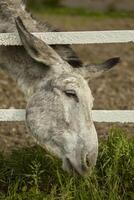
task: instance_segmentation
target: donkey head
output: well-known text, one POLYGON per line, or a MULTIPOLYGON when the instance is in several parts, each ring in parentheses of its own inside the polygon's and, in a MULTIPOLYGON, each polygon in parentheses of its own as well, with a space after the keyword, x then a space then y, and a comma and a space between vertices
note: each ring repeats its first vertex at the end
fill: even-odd
POLYGON ((97 77, 103 72, 111 68, 119 62, 119 58, 113 58, 100 65, 89 65, 78 68, 74 68, 67 62, 60 57, 53 48, 49 46, 39 39, 37 38, 27 31, 20 18, 17 18, 16 23, 19 34, 23 45, 29 55, 38 63, 42 63, 47 70, 47 74, 42 78, 39 77, 39 81, 34 93, 29 99, 26 111, 26 122, 29 129, 40 144, 63 160, 63 169, 69 172, 73 170, 81 175, 85 175, 89 171, 95 166, 98 152, 98 140, 92 117, 93 97, 87 81, 93 77, 97 77))

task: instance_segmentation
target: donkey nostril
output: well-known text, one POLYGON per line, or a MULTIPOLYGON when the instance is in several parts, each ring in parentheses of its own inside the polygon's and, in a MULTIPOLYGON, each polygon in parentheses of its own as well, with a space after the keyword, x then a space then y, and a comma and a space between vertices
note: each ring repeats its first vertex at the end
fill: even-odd
POLYGON ((90 156, 87 152, 83 157, 83 160, 82 165, 83 169, 88 170, 91 166, 90 156))
POLYGON ((87 163, 85 163, 88 168, 90 167, 91 163, 90 164, 89 154, 86 154, 85 162, 87 163))

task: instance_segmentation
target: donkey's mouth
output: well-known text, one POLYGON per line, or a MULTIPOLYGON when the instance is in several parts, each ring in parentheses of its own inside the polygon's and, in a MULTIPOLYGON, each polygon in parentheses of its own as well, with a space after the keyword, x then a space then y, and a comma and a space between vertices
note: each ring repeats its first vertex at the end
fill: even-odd
POLYGON ((84 167, 80 164, 77 164, 73 162, 68 158, 65 158, 63 162, 63 167, 62 165, 63 170, 68 172, 71 173, 82 176, 85 176, 87 174, 88 170, 89 169, 83 168, 84 167))
POLYGON ((63 170, 68 172, 69 173, 73 173, 79 175, 78 171, 77 171, 71 162, 69 158, 65 158, 63 162, 63 167, 62 165, 63 170))
POLYGON ((75 173, 75 174, 79 174, 79 173, 76 169, 73 164, 70 160, 69 158, 66 158, 67 163, 69 171, 75 173))

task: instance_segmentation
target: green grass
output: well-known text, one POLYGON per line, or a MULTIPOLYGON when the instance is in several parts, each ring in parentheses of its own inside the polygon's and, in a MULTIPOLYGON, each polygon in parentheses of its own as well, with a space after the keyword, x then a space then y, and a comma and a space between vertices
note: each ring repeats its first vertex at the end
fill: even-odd
POLYGON ((91 11, 90 9, 80 8, 71 8, 59 6, 44 6, 40 4, 36 3, 34 4, 29 2, 29 6, 34 12, 39 13, 43 15, 45 12, 45 14, 60 15, 78 16, 92 17, 103 18, 108 18, 106 17, 115 18, 124 18, 128 17, 133 18, 134 16, 134 11, 124 11, 108 10, 103 12, 99 11, 91 11))
POLYGON ((101 141, 99 149, 99 155, 97 165, 95 169, 92 173, 85 178, 78 177, 74 175, 71 176, 61 170, 61 162, 55 158, 48 154, 41 148, 38 146, 25 149, 21 149, 17 151, 12 152, 12 154, 6 158, 1 154, 0 157, 0 199, 3 200, 90 200, 134 200, 134 138, 127 138, 122 131, 114 128, 110 132, 110 134, 107 141, 101 141))

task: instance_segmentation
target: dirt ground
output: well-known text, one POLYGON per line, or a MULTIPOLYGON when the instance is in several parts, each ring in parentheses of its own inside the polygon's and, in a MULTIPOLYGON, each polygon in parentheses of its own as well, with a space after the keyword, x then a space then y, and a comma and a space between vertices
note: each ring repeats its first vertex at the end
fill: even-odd
MULTIPOLYGON (((103 75, 97 79, 93 80, 89 84, 92 90, 93 95, 95 99, 94 104, 94 109, 109 109, 107 110, 116 109, 134 109, 134 44, 130 43, 131 44, 123 44, 91 45, 78 45, 74 46, 74 48, 82 59, 87 62, 94 63, 98 63, 103 61, 108 58, 116 56, 120 56, 122 61, 118 66, 108 73, 103 75)), ((61 27, 61 29, 70 31, 73 30, 90 30, 127 29, 134 30, 134 19, 130 18, 120 19, 100 18, 102 19, 95 18, 79 17, 75 16, 71 17, 67 16, 53 16, 44 15, 43 18, 52 24, 56 27, 61 27)), ((19 147, 34 144, 32 137, 27 132, 24 123, 10 123, 0 122, 0 147, 1 151, 6 152, 12 149, 15 149, 19 147)), ((8 75, 1 71, 0 72, 0 108, 25 108, 26 103, 23 95, 15 84, 8 75)), ((97 129, 99 137, 106 136, 110 127, 114 125, 112 124, 96 124, 97 129)), ((134 124, 114 124, 116 126, 121 127, 130 135, 134 135, 134 124)))

